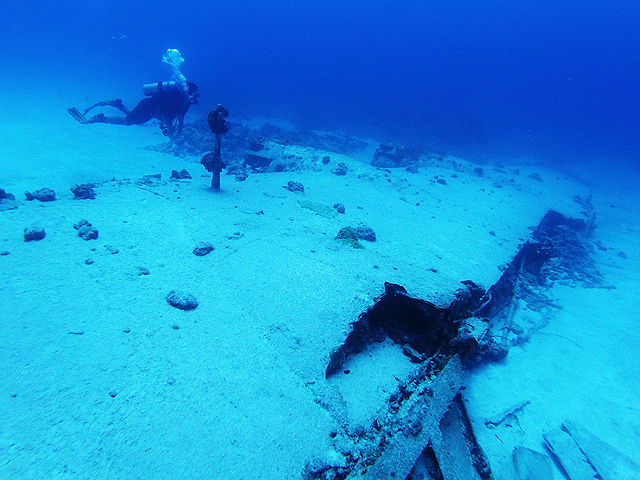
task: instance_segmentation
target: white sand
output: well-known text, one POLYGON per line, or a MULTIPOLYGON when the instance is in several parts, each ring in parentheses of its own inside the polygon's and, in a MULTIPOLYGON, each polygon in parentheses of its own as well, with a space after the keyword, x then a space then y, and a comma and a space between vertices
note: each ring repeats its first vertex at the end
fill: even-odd
MULTIPOLYGON (((165 141, 155 126, 129 127, 75 124, 63 109, 30 112, 30 119, 8 106, 15 119, 0 124, 0 186, 20 199, 19 209, 0 212, 0 250, 10 254, 0 257, 0 477, 10 479, 40 478, 203 478, 299 478, 307 459, 330 454, 330 432, 339 420, 316 402, 321 392, 343 390, 347 419, 366 422, 377 407, 358 405, 358 389, 372 387, 361 395, 366 402, 383 401, 397 377, 407 373, 405 361, 391 345, 373 350, 370 371, 365 356, 350 366, 352 372, 332 386, 324 378, 329 352, 343 342, 352 323, 383 293, 385 280, 405 286, 411 295, 447 305, 460 281, 469 279, 488 287, 500 277, 499 265, 507 263, 549 207, 574 216, 580 211, 572 196, 588 194, 588 189, 558 173, 528 167, 503 173, 488 170, 484 178, 445 169, 385 172, 349 159, 350 174, 340 177, 324 171, 250 175, 244 183, 223 175, 221 193, 209 190, 209 176, 195 159, 180 159, 142 148, 165 141), (378 240, 357 251, 332 240, 340 228, 364 222, 375 230, 378 240), (194 294, 200 305, 187 313, 169 306, 164 298, 173 288, 194 294), (347 213, 327 219, 299 206, 300 199, 327 204, 344 203, 347 213), (68 188, 77 183, 115 179, 97 188, 96 200, 75 200, 68 188), (59 198, 53 203, 25 202, 23 192, 44 187, 54 188, 59 198), (72 225, 85 217, 101 232, 98 240, 82 241, 72 225), (35 222, 48 232, 41 242, 23 242, 23 229, 35 222), (166 183, 142 188, 128 180, 160 172, 166 183), (191 253, 199 241, 211 241, 216 249, 204 258, 191 253), (168 181, 171 170, 187 168, 194 178, 190 181, 168 181), (282 189, 290 179, 304 183, 305 195, 282 189), (448 185, 431 182, 433 175, 443 175, 448 185), (543 183, 527 177, 537 170, 543 183), (104 245, 116 247, 120 252, 112 255, 104 245)), ((631 457, 640 450, 639 370, 635 348, 640 344, 637 307, 640 270, 637 199, 595 190, 593 200, 598 216, 597 236, 609 250, 597 254, 598 265, 616 290, 557 287, 552 291, 564 308, 525 347, 512 349, 506 361, 471 372, 465 393, 481 444, 487 450, 497 479, 509 479, 512 447, 522 444, 543 452, 541 435, 572 418, 631 457), (526 399, 531 402, 520 415, 520 426, 487 429, 483 419, 526 399)))

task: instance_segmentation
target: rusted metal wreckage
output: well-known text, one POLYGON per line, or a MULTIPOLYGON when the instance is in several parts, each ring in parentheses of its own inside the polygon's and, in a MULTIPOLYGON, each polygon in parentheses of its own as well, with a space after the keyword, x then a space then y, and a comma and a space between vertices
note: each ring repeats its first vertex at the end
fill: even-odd
MULTIPOLYGON (((392 339, 417 366, 411 375, 388 398, 386 411, 378 415, 365 431, 350 432, 344 418, 340 419, 344 432, 334 431, 335 437, 343 437, 339 461, 310 460, 303 474, 304 479, 347 480, 405 479, 410 480, 468 480, 493 478, 489 461, 478 442, 467 414, 461 392, 466 368, 505 356, 511 346, 525 342, 543 323, 525 328, 517 324, 513 303, 523 301, 542 311, 541 318, 545 317, 544 309, 556 307, 544 291, 556 281, 608 288, 594 266, 590 238, 594 225, 594 215, 590 202, 577 198, 584 211, 584 219, 572 219, 550 210, 503 271, 501 278, 487 290, 469 280, 463 282, 450 306, 441 307, 427 301, 411 297, 402 286, 385 283, 385 294, 352 325, 352 329, 342 345, 332 353, 326 371, 327 379, 343 371, 343 365, 373 343, 392 339)), ((622 475, 614 478, 640 478, 640 467, 579 427, 567 421, 562 428, 545 436, 545 440, 571 479, 613 478, 611 472, 622 475)), ((552 479, 551 460, 547 455, 519 446, 513 453, 514 469, 519 478, 552 479)), ((486 422, 499 424, 521 411, 529 402, 523 403, 486 422)))

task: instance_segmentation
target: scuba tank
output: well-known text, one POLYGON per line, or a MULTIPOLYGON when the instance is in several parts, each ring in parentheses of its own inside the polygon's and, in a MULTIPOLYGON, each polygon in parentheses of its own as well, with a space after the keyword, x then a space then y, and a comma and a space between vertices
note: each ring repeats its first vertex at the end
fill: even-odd
POLYGON ((145 96, 151 96, 157 93, 170 90, 176 90, 184 88, 178 82, 172 81, 166 81, 162 82, 143 84, 143 92, 145 96))

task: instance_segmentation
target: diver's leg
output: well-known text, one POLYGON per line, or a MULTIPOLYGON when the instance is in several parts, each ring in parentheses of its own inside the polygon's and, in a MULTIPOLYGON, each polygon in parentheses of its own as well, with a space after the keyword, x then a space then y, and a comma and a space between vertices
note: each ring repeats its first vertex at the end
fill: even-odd
POLYGON ((139 102, 137 106, 130 112, 126 116, 126 121, 128 125, 138 125, 143 124, 155 117, 154 116, 154 103, 151 98, 145 98, 139 102))
POLYGON ((117 125, 129 125, 125 117, 108 117, 101 113, 87 119, 86 123, 101 123, 117 125))
POLYGON ((103 106, 110 106, 116 108, 122 112, 126 115, 130 113, 130 112, 124 105, 121 99, 115 98, 99 102, 91 106, 84 111, 85 116, 90 110, 96 107, 103 106))
MULTIPOLYGON (((153 118, 153 103, 150 98, 144 98, 130 113, 126 109, 122 112, 128 112, 125 117, 108 117, 103 114, 96 115, 87 120, 87 123, 105 123, 119 125, 138 125, 146 122, 153 118)), ((104 102, 99 102, 103 105, 113 106, 117 108, 117 104, 107 103, 112 101, 108 101, 104 102)), ((100 106, 100 104, 95 104, 94 106, 100 106)))
POLYGON ((163 123, 167 126, 166 130, 163 130, 163 134, 173 140, 181 135, 183 127, 183 116, 178 115, 180 116, 171 118, 172 117, 165 116, 165 119, 163 123))

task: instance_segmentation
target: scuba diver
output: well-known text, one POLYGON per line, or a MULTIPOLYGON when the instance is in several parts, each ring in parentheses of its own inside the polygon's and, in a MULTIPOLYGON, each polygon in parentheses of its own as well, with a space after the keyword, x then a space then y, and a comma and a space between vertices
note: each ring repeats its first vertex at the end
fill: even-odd
POLYGON ((191 105, 196 104, 199 95, 197 85, 191 81, 184 84, 173 81, 166 81, 143 85, 143 91, 147 98, 142 99, 134 109, 130 110, 125 107, 121 99, 111 99, 99 102, 88 108, 82 113, 75 107, 67 109, 72 117, 82 124, 101 123, 120 125, 141 125, 154 118, 160 120, 160 127, 164 135, 172 139, 180 135, 182 130, 184 117, 191 105), (116 108, 125 114, 125 116, 106 116, 100 113, 87 119, 85 115, 94 108, 101 106, 110 106, 116 108))

